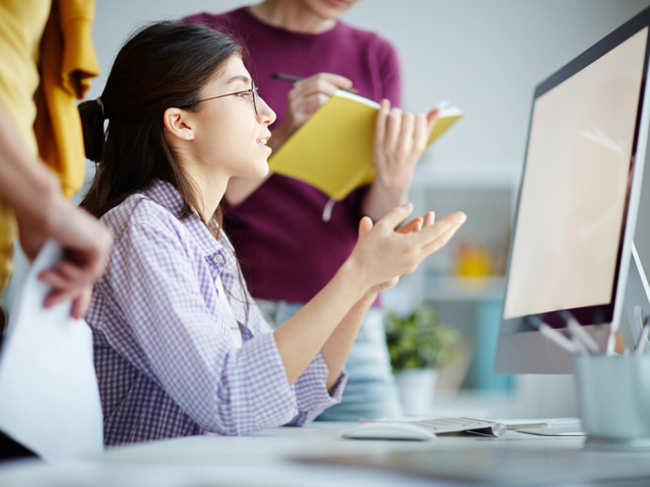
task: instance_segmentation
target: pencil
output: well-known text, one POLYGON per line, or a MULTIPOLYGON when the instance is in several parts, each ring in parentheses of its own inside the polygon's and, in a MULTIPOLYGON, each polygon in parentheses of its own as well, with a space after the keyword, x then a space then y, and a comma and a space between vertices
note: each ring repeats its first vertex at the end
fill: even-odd
MULTIPOLYGON (((275 79, 292 82, 297 82, 302 80, 306 78, 289 74, 281 73, 274 73, 271 75, 273 79, 275 79)), ((340 88, 344 91, 355 94, 358 94, 358 91, 353 88, 346 89, 344 88, 340 88)))

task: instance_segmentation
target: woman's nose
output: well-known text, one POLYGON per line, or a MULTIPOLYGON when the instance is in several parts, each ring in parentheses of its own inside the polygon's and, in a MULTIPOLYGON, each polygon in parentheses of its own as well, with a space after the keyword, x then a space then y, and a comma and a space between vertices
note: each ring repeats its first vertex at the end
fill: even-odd
POLYGON ((265 125, 269 125, 273 123, 277 118, 276 114, 264 100, 260 96, 259 101, 259 109, 258 118, 261 123, 265 125))

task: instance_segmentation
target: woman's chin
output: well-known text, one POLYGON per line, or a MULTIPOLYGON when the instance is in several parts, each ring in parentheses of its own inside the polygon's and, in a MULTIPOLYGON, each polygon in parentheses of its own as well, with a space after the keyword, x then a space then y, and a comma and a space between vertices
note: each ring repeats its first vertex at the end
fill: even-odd
POLYGON ((262 178, 268 175, 270 171, 268 160, 264 160, 261 164, 256 167, 257 170, 255 175, 253 176, 258 178, 262 178))

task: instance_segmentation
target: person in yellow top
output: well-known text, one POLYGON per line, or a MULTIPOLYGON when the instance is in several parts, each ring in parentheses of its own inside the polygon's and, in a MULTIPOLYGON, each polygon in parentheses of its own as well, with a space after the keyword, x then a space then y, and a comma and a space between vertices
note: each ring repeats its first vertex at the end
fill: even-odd
MULTIPOLYGON (((47 239, 54 239, 65 249, 64 256, 53 268, 43 272, 39 277, 53 288, 43 304, 48 307, 69 299, 73 300, 72 315, 78 318, 84 316, 88 306, 92 285, 104 269, 110 246, 111 238, 107 229, 91 216, 73 205, 66 198, 80 189, 84 176, 84 147, 76 100, 82 98, 88 90, 90 78, 99 74, 90 36, 94 12, 94 0, 3 0, 0 4, 0 292, 7 286, 11 273, 12 244, 17 235, 27 256, 33 259, 47 239)), ((0 449, 3 457, 24 455, 30 452, 0 432, 0 449)), ((0 313, 0 330, 3 326, 4 313, 0 313)))

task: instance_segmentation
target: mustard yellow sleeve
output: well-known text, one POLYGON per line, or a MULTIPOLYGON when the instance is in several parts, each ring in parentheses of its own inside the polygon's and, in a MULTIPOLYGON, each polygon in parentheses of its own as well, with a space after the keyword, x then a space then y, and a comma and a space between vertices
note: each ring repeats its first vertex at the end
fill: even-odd
MULTIPOLYGON (((50 12, 51 0, 3 0, 0 5, 0 104, 14 123, 17 130, 22 137, 26 151, 36 156, 38 146, 32 129, 36 113, 34 98, 39 82, 37 66, 42 35, 50 12)), ((0 293, 6 286, 11 278, 13 243, 18 233, 13 211, 0 200, 0 293)))
POLYGON ((34 129, 41 157, 59 176, 64 194, 69 197, 75 194, 84 183, 85 154, 81 124, 76 104, 77 100, 84 96, 90 85, 90 79, 99 73, 97 61, 93 47, 91 33, 94 10, 94 1, 78 0, 55 0, 43 37, 41 56, 41 95, 37 107, 37 116, 34 129))

